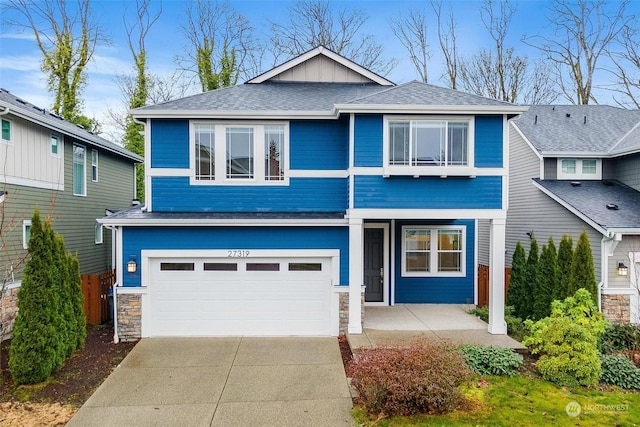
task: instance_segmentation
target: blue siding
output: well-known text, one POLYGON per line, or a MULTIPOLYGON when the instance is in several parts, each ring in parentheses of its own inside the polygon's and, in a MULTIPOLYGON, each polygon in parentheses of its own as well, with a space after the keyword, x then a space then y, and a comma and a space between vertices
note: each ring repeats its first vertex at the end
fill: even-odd
POLYGON ((475 119, 475 167, 503 167, 503 116, 477 116, 475 119))
POLYGON ((349 129, 349 121, 347 116, 338 120, 290 121, 290 169, 344 170, 348 169, 349 129))
POLYGON ((191 186, 188 177, 152 177, 152 202, 154 211, 208 212, 255 211, 296 212, 337 212, 346 210, 348 201, 347 179, 337 178, 291 178, 288 186, 245 186, 203 185, 191 186))
POLYGON ((418 222, 396 222, 396 233, 397 239, 396 244, 395 299, 396 303, 452 303, 459 304, 474 303, 474 284, 475 280, 474 261, 474 252, 475 220, 459 220, 447 222, 422 221, 418 222), (402 277, 402 226, 411 224, 428 225, 466 225, 466 277, 435 277, 431 278, 409 277, 402 277))
POLYGON ((156 168, 189 168, 189 125, 187 120, 152 120, 151 129, 151 167, 156 168))
POLYGON ((383 119, 382 115, 355 115, 354 138, 355 143, 354 152, 354 163, 356 167, 381 167, 383 162, 383 155, 382 151, 383 145, 383 119))
MULTIPOLYGON (((340 285, 348 285, 349 270, 348 237, 348 227, 243 227, 197 227, 143 227, 139 228, 127 227, 123 233, 123 266, 134 255, 139 263, 141 259, 141 250, 206 249, 340 249, 340 285)), ((123 286, 141 286, 140 268, 136 274, 123 273, 123 286)))
POLYGON ((355 176, 354 181, 354 200, 355 208, 375 208, 414 209, 500 209, 502 205, 502 178, 498 176, 480 176, 475 178, 459 177, 451 177, 444 179, 437 177, 421 177, 417 179, 409 176, 394 176, 387 178, 376 176, 355 176))

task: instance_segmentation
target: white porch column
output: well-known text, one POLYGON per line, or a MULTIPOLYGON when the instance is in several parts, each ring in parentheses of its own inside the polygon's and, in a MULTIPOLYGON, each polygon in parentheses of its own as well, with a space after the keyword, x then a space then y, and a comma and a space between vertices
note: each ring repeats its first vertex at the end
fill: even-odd
POLYGON ((488 332, 492 334, 507 334, 507 326, 504 318, 505 294, 504 290, 505 278, 505 255, 506 219, 492 219, 490 223, 490 266, 489 299, 489 321, 488 332))
POLYGON ((361 295, 363 283, 363 219, 349 219, 349 315, 348 332, 354 334, 358 334, 362 333, 361 301, 361 295))

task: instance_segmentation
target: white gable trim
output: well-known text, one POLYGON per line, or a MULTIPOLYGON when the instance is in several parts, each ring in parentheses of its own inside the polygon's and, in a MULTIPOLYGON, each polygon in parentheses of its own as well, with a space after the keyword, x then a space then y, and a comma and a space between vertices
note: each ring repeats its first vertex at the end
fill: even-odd
MULTIPOLYGON (((614 154, 618 154, 621 152, 616 152, 616 147, 622 143, 626 138, 640 126, 640 122, 638 122, 621 138, 608 150, 609 153, 614 154)), ((639 149, 636 147, 629 150, 631 152, 637 151, 639 149)))
POLYGON ((394 86, 394 83, 372 72, 350 60, 330 50, 323 46, 319 46, 280 65, 246 82, 247 83, 262 83, 284 72, 301 64, 306 61, 319 55, 323 55, 374 82, 384 86, 394 86))

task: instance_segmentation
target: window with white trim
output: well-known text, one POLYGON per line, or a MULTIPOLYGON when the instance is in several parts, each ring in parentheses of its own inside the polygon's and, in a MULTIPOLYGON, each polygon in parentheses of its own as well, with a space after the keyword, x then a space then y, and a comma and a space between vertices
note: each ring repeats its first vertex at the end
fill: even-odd
POLYGON ((31 220, 23 220, 23 225, 22 229, 23 233, 23 247, 24 249, 28 249, 28 244, 30 239, 31 233, 31 220))
POLYGON ((95 224, 94 233, 94 238, 95 244, 102 244, 103 242, 103 228, 102 224, 97 223, 95 224))
POLYGON ((402 277, 457 276, 465 276, 465 251, 466 227, 452 226, 403 226, 402 231, 402 277))
POLYGON ((557 179, 567 179, 598 180, 602 179, 602 164, 601 159, 590 159, 568 158, 559 158, 557 169, 558 170, 557 179))
POLYGON ((73 147, 73 194, 80 196, 86 196, 86 148, 80 145, 74 144, 73 147))
POLYGON ((55 134, 51 134, 50 141, 50 154, 53 156, 58 157, 60 154, 60 141, 61 139, 59 135, 55 134))
POLYGON ((92 148, 91 153, 92 173, 92 181, 94 182, 98 182, 98 151, 92 148))
POLYGON ((440 174, 445 170, 450 170, 455 173, 455 168, 459 171, 473 167, 473 121, 471 117, 415 118, 407 118, 385 117, 384 151, 385 165, 386 170, 392 174, 399 172, 413 173, 419 175, 440 174))
POLYGON ((202 184, 277 184, 286 183, 286 172, 288 164, 288 125, 284 123, 265 124, 193 122, 191 132, 193 144, 192 160, 193 176, 195 183, 202 184))
POLYGON ((12 142, 12 136, 13 132, 12 125, 13 125, 12 121, 4 118, 2 118, 1 121, 1 140, 4 142, 12 142))

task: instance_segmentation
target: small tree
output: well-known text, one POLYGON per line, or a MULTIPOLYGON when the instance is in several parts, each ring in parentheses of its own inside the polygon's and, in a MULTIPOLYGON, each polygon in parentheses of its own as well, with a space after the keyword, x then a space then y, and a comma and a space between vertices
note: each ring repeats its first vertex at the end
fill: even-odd
POLYGON ((512 259, 511 277, 509 283, 506 299, 506 305, 514 307, 514 315, 517 317, 522 317, 523 306, 527 302, 524 298, 524 290, 526 279, 526 255, 523 246, 518 241, 512 259))
POLYGON ((573 256, 571 270, 571 274, 569 278, 569 291, 573 293, 582 287, 591 293, 594 303, 597 304, 598 296, 598 290, 595 277, 595 268, 591 249, 587 232, 583 230, 579 237, 573 256))
POLYGON ((573 241, 571 235, 563 235, 559 245, 557 265, 557 287, 551 297, 555 300, 563 300, 572 294, 569 291, 569 279, 571 270, 571 266, 573 258, 573 241))
POLYGON ((524 319, 533 317, 534 311, 534 302, 538 285, 538 269, 539 253, 538 244, 535 236, 533 236, 531 242, 526 264, 526 279, 524 283, 522 299, 521 316, 524 319))
POLYGON ((535 296, 534 303, 534 308, 533 319, 540 319, 549 316, 551 308, 550 308, 554 292, 556 292, 558 275, 557 274, 557 257, 556 248, 552 237, 549 237, 548 244, 543 246, 538 265, 538 285, 535 296))

